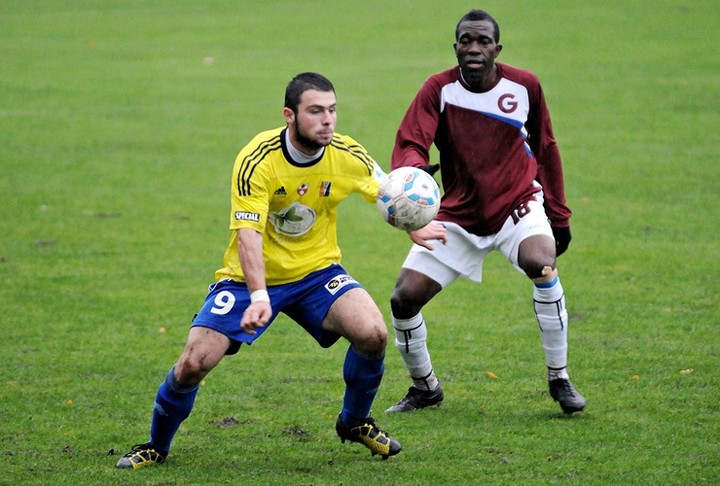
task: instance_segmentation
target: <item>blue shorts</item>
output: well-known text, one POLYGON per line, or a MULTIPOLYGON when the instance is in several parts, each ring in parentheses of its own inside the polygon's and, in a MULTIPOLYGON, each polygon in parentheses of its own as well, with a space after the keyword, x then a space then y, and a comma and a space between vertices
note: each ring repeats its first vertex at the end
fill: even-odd
POLYGON ((256 330, 256 334, 252 335, 245 332, 240 325, 243 313, 250 303, 249 294, 246 283, 229 280, 224 280, 211 284, 204 305, 193 320, 193 326, 208 327, 225 335, 233 342, 226 354, 235 354, 242 343, 251 344, 265 332, 280 312, 284 313, 300 325, 324 348, 330 347, 341 337, 337 334, 323 330, 322 323, 333 303, 348 290, 362 287, 340 264, 334 264, 324 269, 311 273, 299 281, 267 288, 273 313, 268 323, 263 327, 256 330))

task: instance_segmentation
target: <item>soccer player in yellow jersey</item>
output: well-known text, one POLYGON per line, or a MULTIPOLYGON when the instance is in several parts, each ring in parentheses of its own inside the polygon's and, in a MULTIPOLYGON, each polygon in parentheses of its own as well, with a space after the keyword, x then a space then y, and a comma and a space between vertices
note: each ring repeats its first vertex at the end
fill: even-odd
POLYGON ((279 312, 283 312, 304 328, 322 347, 330 347, 343 336, 350 342, 343 368, 345 387, 343 406, 336 423, 336 431, 342 441, 359 442, 385 459, 401 452, 399 442, 376 426, 369 413, 383 375, 387 330, 382 314, 369 294, 340 264, 341 254, 336 235, 336 206, 352 193, 359 193, 369 202, 375 202, 383 172, 364 148, 350 137, 335 133, 336 115, 336 97, 333 84, 317 73, 301 73, 287 85, 283 114, 287 126, 259 133, 237 156, 231 180, 231 239, 224 258, 224 267, 217 271, 204 305, 194 320, 183 352, 158 389, 147 443, 137 445, 117 462, 118 468, 136 468, 164 462, 179 424, 190 414, 200 381, 226 356, 237 353, 242 344, 251 344, 265 332, 279 312))

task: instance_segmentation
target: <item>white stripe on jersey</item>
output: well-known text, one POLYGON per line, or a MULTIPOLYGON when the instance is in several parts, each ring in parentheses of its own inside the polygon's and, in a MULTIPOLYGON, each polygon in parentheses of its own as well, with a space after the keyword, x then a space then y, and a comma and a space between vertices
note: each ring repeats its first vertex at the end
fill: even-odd
POLYGON ((529 98, 527 90, 524 86, 502 77, 498 84, 489 91, 481 93, 474 93, 464 88, 459 81, 444 86, 441 91, 440 112, 444 111, 446 104, 452 105, 474 111, 508 123, 518 128, 524 139, 527 139, 527 133, 524 124, 527 120, 529 109, 529 98), (508 109, 511 104, 513 109, 508 109))

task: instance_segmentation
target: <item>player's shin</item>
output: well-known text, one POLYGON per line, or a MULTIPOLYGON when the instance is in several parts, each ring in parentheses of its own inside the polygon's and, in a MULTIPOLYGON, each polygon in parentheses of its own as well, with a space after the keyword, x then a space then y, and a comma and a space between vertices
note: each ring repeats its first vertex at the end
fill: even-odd
POLYGON ((175 378, 173 367, 168 374, 158 390, 154 407, 150 434, 152 444, 163 456, 167 456, 174 436, 183 420, 187 418, 191 412, 198 389, 197 385, 185 387, 179 384, 175 378))
POLYGON ((381 382, 384 371, 384 357, 369 357, 359 352, 351 345, 346 354, 343 371, 346 387, 340 419, 345 426, 353 427, 362 422, 370 415, 370 410, 381 382))
POLYGON ((541 338, 546 358, 546 362, 550 375, 555 375, 566 378, 567 355, 568 349, 567 335, 568 325, 568 315, 565 305, 564 293, 559 278, 555 277, 551 282, 536 282, 533 295, 535 312, 540 331, 541 338))
POLYGON ((402 357, 413 381, 414 386, 421 390, 433 390, 437 388, 439 383, 433 371, 431 360, 427 346, 427 329, 421 312, 409 319, 399 319, 392 317, 393 326, 395 334, 395 345, 402 357))

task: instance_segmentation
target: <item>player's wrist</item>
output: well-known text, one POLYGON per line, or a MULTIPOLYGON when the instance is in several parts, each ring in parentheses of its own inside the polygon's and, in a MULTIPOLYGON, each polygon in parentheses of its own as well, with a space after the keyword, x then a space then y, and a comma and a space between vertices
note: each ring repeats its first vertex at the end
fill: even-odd
POLYGON ((250 293, 250 303, 263 302, 270 302, 269 294, 266 289, 259 289, 250 293))

